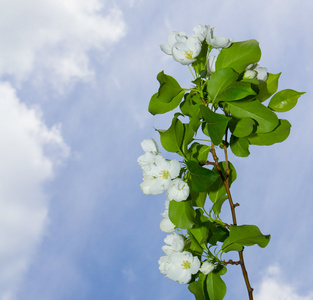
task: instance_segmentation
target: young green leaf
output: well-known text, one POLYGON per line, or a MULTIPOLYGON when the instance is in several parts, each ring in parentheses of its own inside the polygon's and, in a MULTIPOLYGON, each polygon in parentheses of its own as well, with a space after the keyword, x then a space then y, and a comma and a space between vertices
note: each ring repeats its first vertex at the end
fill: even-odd
POLYGON ((220 144, 225 134, 228 123, 230 120, 230 118, 220 114, 214 112, 206 106, 202 105, 200 108, 203 118, 205 121, 205 129, 203 132, 209 136, 214 144, 216 145, 220 144))
MULTIPOLYGON (((214 166, 213 171, 219 176, 218 179, 210 186, 209 191, 209 196, 210 200, 214 203, 224 195, 226 194, 226 190, 223 181, 220 176, 218 171, 214 166)), ((231 162, 228 162, 230 171, 229 176, 229 187, 234 182, 237 177, 237 174, 235 168, 231 162)), ((225 161, 223 162, 219 162, 219 166, 223 174, 224 178, 226 178, 226 163, 225 161)))
POLYGON ((170 152, 177 152, 181 151, 184 138, 184 131, 185 129, 183 123, 176 117, 178 116, 174 116, 172 123, 169 129, 162 131, 164 130, 158 130, 158 131, 160 135, 160 140, 162 145, 164 149, 170 152))
POLYGON ((257 244, 263 248, 267 246, 270 240, 270 235, 263 235, 258 227, 254 225, 243 225, 239 226, 231 225, 230 230, 229 237, 223 242, 222 249, 224 253, 231 251, 241 251, 243 248, 243 246, 251 246, 257 244))
POLYGON ((150 101, 148 110, 153 115, 157 114, 161 114, 165 113, 174 109, 178 106, 182 99, 185 92, 174 78, 165 74, 162 70, 157 76, 157 80, 159 81, 160 85, 158 92, 153 95, 150 101))
POLYGON ((267 145, 265 146, 271 145, 282 142, 286 139, 287 139, 290 133, 291 125, 288 120, 281 119, 279 120, 279 124, 272 132, 261 134, 253 134, 247 137, 248 141, 249 140, 250 144, 257 145, 267 145))
POLYGON ((256 98, 258 100, 261 102, 263 102, 273 95, 277 91, 278 87, 278 81, 281 74, 282 73, 274 74, 268 73, 268 77, 266 81, 267 82, 260 82, 259 85, 259 92, 256 98))
POLYGON ((241 157, 245 157, 249 156, 250 152, 249 151, 249 141, 246 137, 238 138, 236 136, 232 135, 230 139, 230 147, 232 151, 236 156, 241 157))
POLYGON ((189 229, 193 227, 196 214, 194 209, 190 200, 183 201, 179 202, 172 200, 169 204, 169 218, 173 224, 174 224, 178 227, 184 229, 189 229))
POLYGON ((244 118, 237 120, 235 120, 234 118, 229 122, 229 126, 230 130, 234 136, 239 137, 245 137, 251 134, 256 126, 256 123, 253 119, 249 118, 244 118))
POLYGON ((245 118, 247 117, 257 121, 258 124, 256 132, 261 133, 271 132, 273 130, 278 126, 279 122, 277 115, 270 109, 264 106, 263 104, 256 100, 252 101, 245 101, 227 102, 228 107, 232 116, 239 119, 245 118))
POLYGON ((217 71, 213 73, 207 81, 207 87, 211 102, 215 103, 215 100, 220 93, 224 92, 225 89, 230 85, 236 81, 238 77, 238 73, 236 73, 233 69, 229 68, 225 68, 223 69, 217 70, 217 71))
POLYGON ((298 92, 294 90, 290 89, 287 89, 280 91, 273 96, 268 105, 268 107, 277 112, 285 112, 291 110, 297 103, 298 99, 301 95, 305 93, 306 92, 298 92))
POLYGON ((206 276, 200 274, 199 279, 189 284, 188 289, 194 294, 195 298, 195 300, 208 300, 208 296, 205 288, 205 284, 206 276))
POLYGON ((193 143, 189 149, 190 155, 193 161, 197 161, 200 163, 204 163, 207 161, 208 155, 210 151, 211 147, 207 145, 203 145, 196 142, 194 143, 193 143))
POLYGON ((216 60, 216 70, 224 68, 230 68, 234 69, 238 73, 242 73, 246 68, 249 64, 258 62, 261 57, 261 51, 259 47, 259 43, 255 40, 250 40, 239 42, 235 42, 228 48, 222 49, 216 60))
POLYGON ((251 88, 251 84, 246 82, 235 82, 226 88, 222 93, 218 95, 217 100, 218 102, 223 101, 234 101, 243 99, 246 97, 251 96, 255 96, 257 93, 251 88))
POLYGON ((191 187, 194 191, 199 192, 206 192, 210 186, 212 184, 216 181, 219 176, 219 175, 214 172, 213 171, 200 166, 200 165, 193 161, 187 161, 186 163, 189 171, 190 173, 192 185, 191 187))
POLYGON ((220 274, 213 271, 207 275, 206 282, 207 291, 209 296, 209 299, 212 300, 223 300, 226 294, 226 285, 224 281, 221 278, 220 274))

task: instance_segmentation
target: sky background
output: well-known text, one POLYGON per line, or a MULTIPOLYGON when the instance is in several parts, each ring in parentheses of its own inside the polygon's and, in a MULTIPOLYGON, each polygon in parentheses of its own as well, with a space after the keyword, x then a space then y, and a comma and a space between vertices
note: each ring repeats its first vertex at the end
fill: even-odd
MULTIPOLYGON (((171 114, 154 117, 148 113, 147 108, 151 95, 158 90, 157 73, 163 70, 177 79, 182 86, 189 87, 191 77, 188 69, 160 51, 159 45, 167 42, 169 31, 176 30, 191 33, 196 24, 216 26, 215 34, 230 37, 235 41, 258 39, 262 50, 261 65, 267 67, 270 73, 281 73, 279 89, 290 88, 306 92, 292 111, 282 114, 293 125, 290 137, 283 143, 268 147, 252 147, 248 158, 229 157, 237 170, 238 177, 232 188, 233 198, 241 205, 236 209, 238 224, 256 224, 264 234, 272 234, 271 243, 264 249, 256 247, 245 248, 245 260, 256 300, 313 300, 312 275, 313 259, 311 251, 313 243, 312 218, 313 204, 312 179, 313 139, 312 101, 313 71, 312 50, 313 2, 309 0, 250 0, 166 1, 122 0, 118 1, 94 0, 0 0, 0 130, 0 300, 70 300, 93 299, 160 300, 195 299, 185 286, 165 278, 158 270, 158 258, 164 254, 161 249, 166 234, 159 230, 166 195, 144 196, 139 186, 143 173, 135 160, 143 153, 139 143, 144 139, 152 137, 159 140, 154 128, 169 128, 171 114)), ((228 273, 224 276, 228 289, 225 299, 240 300, 248 298, 240 267, 229 266, 228 273)))

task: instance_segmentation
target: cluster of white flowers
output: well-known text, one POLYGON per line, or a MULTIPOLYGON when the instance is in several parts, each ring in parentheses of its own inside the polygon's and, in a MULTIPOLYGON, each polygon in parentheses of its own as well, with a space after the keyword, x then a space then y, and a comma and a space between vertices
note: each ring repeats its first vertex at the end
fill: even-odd
POLYGON ((166 191, 167 197, 165 204, 165 211, 161 214, 164 218, 161 222, 160 227, 162 231, 170 233, 175 231, 175 225, 169 220, 168 213, 169 201, 183 201, 187 199, 191 190, 185 181, 178 177, 181 169, 180 164, 177 160, 166 160, 163 156, 159 154, 159 148, 155 141, 151 138, 142 141, 141 146, 145 153, 145 154, 139 157, 137 161, 143 171, 143 181, 140 186, 144 194, 151 194, 156 195, 166 191))
POLYGON ((169 278, 182 284, 186 284, 191 281, 192 276, 200 271, 206 275, 214 269, 214 265, 208 262, 204 262, 200 268, 201 263, 198 257, 187 251, 183 251, 185 246, 185 240, 184 236, 174 232, 176 228, 169 218, 169 201, 176 201, 178 202, 186 200, 189 196, 190 190, 188 185, 185 181, 178 177, 180 173, 180 163, 176 160, 166 160, 163 156, 159 154, 159 148, 153 138, 142 141, 141 146, 145 153, 136 160, 143 170, 143 181, 140 186, 144 194, 159 194, 166 190, 167 199, 165 202, 165 211, 162 213, 163 219, 160 224, 160 228, 163 232, 170 233, 164 240, 165 244, 162 249, 167 256, 162 256, 159 260, 159 270, 169 278))
POLYGON ((167 275, 165 276, 181 284, 185 284, 189 283, 193 275, 199 272, 199 271, 206 275, 214 270, 214 266, 211 262, 205 261, 200 268, 201 263, 198 257, 187 251, 183 251, 184 249, 184 244, 185 240, 183 236, 179 234, 174 232, 173 234, 167 236, 164 241, 167 245, 163 246, 162 249, 167 256, 162 256, 159 260, 159 269, 161 273, 167 275))
POLYGON ((190 190, 188 185, 185 181, 178 177, 181 169, 180 164, 176 159, 168 161, 163 156, 159 154, 159 150, 157 145, 153 138, 142 141, 141 145, 143 150, 145 151, 145 154, 139 157, 137 161, 142 168, 143 172, 143 181, 140 186, 144 194, 151 194, 156 195, 162 193, 163 191, 167 191, 167 200, 174 200, 178 202, 186 200, 188 198, 190 190))
POLYGON ((202 43, 204 41, 213 48, 226 48, 230 46, 232 42, 232 39, 220 36, 214 36, 213 32, 215 28, 212 28, 208 25, 198 25, 193 28, 194 34, 188 35, 184 32, 172 31, 169 35, 168 40, 168 44, 163 44, 160 46, 162 51, 169 55, 173 55, 174 59, 184 65, 190 64, 194 62, 201 51, 202 43))

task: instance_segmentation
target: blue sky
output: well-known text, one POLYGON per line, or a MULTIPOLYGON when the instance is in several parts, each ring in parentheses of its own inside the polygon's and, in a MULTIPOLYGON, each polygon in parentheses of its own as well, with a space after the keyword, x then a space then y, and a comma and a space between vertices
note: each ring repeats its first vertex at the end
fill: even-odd
MULTIPOLYGON (((152 117, 147 110, 149 99, 158 88, 157 73, 162 70, 178 79, 182 86, 189 86, 190 71, 162 52, 158 46, 166 42, 169 31, 176 30, 191 33, 194 26, 201 23, 216 26, 216 34, 230 37, 237 41, 254 38, 259 41, 262 51, 261 65, 267 67, 270 73, 282 72, 279 89, 290 88, 308 93, 301 97, 295 109, 282 115, 293 125, 290 137, 283 143, 269 147, 251 147, 251 155, 244 159, 230 157, 237 170, 238 177, 232 188, 233 197, 241 204, 237 211, 239 224, 257 224, 264 234, 271 233, 272 239, 267 248, 250 247, 245 250, 245 257, 256 300, 313 300, 311 268, 313 260, 310 250, 312 246, 312 162, 313 131, 311 89, 313 83, 312 38, 312 0, 216 1, 166 1, 122 0, 118 1, 82 0, 60 1, 18 0, 13 2, 7 0, 0 3, 1 11, 5 11, 0 21, 0 110, 1 118, 0 179, 0 300, 64 300, 97 299, 155 300, 194 299, 185 286, 171 281, 159 273, 157 260, 163 255, 161 248, 166 235, 158 229, 164 206, 164 195, 145 196, 140 189, 142 174, 136 160, 142 153, 140 142, 146 138, 159 138, 153 128, 168 128, 170 123, 171 115, 152 117)), ((228 289, 225 299, 240 300, 248 297, 239 268, 230 266, 225 277, 228 289)))

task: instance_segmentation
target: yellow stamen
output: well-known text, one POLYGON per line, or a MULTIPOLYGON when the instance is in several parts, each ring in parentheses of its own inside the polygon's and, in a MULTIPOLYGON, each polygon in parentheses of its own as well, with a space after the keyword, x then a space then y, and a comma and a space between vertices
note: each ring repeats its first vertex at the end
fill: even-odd
POLYGON ((193 57, 192 58, 193 54, 193 51, 192 50, 189 50, 185 51, 185 57, 188 59, 192 59, 193 57))
POLYGON ((169 171, 167 170, 164 170, 160 171, 159 175, 160 173, 160 177, 162 177, 164 179, 168 179, 169 175, 169 171))
POLYGON ((191 263, 187 261, 183 261, 183 263, 181 265, 183 269, 190 269, 191 267, 191 263))

